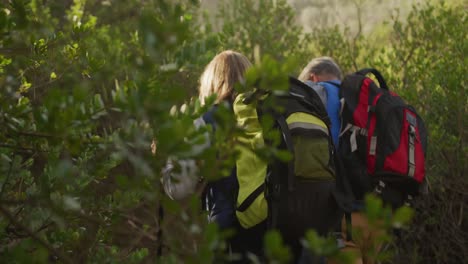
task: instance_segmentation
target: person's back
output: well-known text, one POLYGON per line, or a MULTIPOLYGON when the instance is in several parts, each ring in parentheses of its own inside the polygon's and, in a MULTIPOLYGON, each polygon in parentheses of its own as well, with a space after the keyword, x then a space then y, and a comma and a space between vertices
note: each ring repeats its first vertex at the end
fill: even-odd
POLYGON ((245 168, 238 176, 241 194, 238 198, 238 218, 245 227, 250 227, 260 223, 263 219, 267 219, 268 228, 278 230, 283 236, 284 243, 290 247, 293 254, 294 263, 301 263, 302 243, 306 230, 313 229, 320 235, 324 236, 333 231, 341 219, 342 205, 337 196, 337 170, 335 164, 335 158, 329 130, 329 121, 326 117, 327 113, 324 106, 315 92, 302 82, 290 77, 288 92, 283 94, 273 94, 261 87, 253 92, 239 95, 234 104, 234 111, 239 125, 248 133, 241 133, 242 140, 244 146, 250 150, 248 153, 240 152, 240 160, 249 160, 244 164, 239 164, 238 168, 245 168), (250 163, 255 161, 255 149, 259 144, 247 139, 261 139, 262 145, 278 148, 283 151, 287 151, 292 155, 293 159, 287 162, 278 158, 269 159, 267 164, 252 167, 250 163), (264 129, 278 130, 279 141, 271 140, 263 141, 264 129), (268 114, 272 119, 271 127, 261 127, 259 120, 268 114))
MULTIPOLYGON (((319 95, 326 110, 331 123, 331 132, 334 145, 338 150, 339 144, 339 137, 341 130, 341 108, 340 93, 342 73, 340 68, 336 62, 330 57, 319 57, 311 60, 301 73, 298 78, 312 88, 319 95)), ((342 248, 343 251, 351 251, 358 255, 359 253, 355 244, 347 240, 345 245, 339 242, 338 243, 342 248)), ((351 192, 348 185, 345 172, 341 175, 342 183, 342 188, 347 189, 348 192, 351 192)), ((348 226, 338 224, 335 230, 338 234, 348 226)), ((338 240, 347 237, 344 233, 338 240)), ((359 259, 356 263, 361 263, 359 259)))
MULTIPOLYGON (((213 181, 207 183, 201 198, 208 213, 208 220, 217 224, 221 230, 234 230, 234 235, 228 241, 230 251, 241 256, 240 263, 247 261, 247 252, 251 252, 258 255, 261 254, 264 228, 250 229, 243 228, 240 224, 236 216, 236 201, 239 189, 239 185, 237 179, 237 169, 234 165, 229 176, 213 181)), ((232 106, 236 93, 233 88, 235 84, 242 81, 245 71, 252 65, 245 56, 237 52, 228 50, 218 54, 206 67, 200 79, 199 96, 200 102, 204 104, 207 97, 216 95, 215 105, 207 112, 195 121, 195 126, 202 126, 206 125, 211 126, 213 133, 217 128, 217 113, 222 107, 226 107, 232 110, 232 106)), ((186 186, 193 187, 193 183, 186 184, 185 179, 176 179, 180 181, 172 183, 168 181, 165 185, 166 192, 171 196, 171 188, 175 191, 179 188, 181 192, 186 186)), ((208 145, 213 143, 214 137, 214 133, 210 135, 206 135, 208 139, 208 145)))

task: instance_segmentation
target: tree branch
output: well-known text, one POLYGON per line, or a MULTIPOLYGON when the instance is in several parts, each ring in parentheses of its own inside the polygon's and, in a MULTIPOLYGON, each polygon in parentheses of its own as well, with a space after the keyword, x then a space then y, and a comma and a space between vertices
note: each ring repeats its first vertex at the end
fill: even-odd
POLYGON ((71 259, 67 256, 53 247, 53 246, 48 243, 43 239, 33 232, 28 228, 16 220, 9 210, 4 207, 0 205, 0 212, 7 218, 8 218, 11 223, 18 228, 22 229, 23 230, 32 238, 47 249, 50 252, 54 255, 58 257, 59 259, 65 263, 72 263, 71 259))
POLYGON ((16 155, 14 154, 13 153, 13 158, 10 163, 9 166, 8 172, 4 182, 1 188, 0 193, 0 197, 2 197, 5 190, 5 188, 10 178, 13 166, 14 160, 16 155))
POLYGON ((29 148, 17 146, 12 145, 8 144, 0 144, 0 148, 7 148, 12 149, 19 152, 25 152, 29 153, 31 152, 38 151, 32 148, 29 148))
POLYGON ((7 56, 25 55, 29 55, 31 52, 31 48, 26 48, 26 47, 24 48, 0 48, 0 54, 7 56))
POLYGON ((60 137, 55 135, 47 134, 39 132, 29 131, 17 131, 15 132, 19 135, 35 137, 52 138, 62 138, 60 137))
POLYGON ((357 13, 358 25, 358 30, 353 38, 352 50, 353 56, 352 55, 353 66, 354 66, 356 70, 358 70, 358 66, 356 62, 356 58, 358 57, 358 50, 357 45, 358 40, 362 33, 362 2, 360 1, 354 0, 353 2, 355 5, 357 13))

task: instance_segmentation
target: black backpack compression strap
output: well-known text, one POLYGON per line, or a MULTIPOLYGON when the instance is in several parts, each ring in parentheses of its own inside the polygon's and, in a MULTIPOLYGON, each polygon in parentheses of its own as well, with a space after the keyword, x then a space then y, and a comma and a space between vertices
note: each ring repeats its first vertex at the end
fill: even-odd
POLYGON ((243 212, 248 209, 248 208, 255 200, 260 194, 264 192, 265 188, 265 184, 263 183, 254 190, 242 203, 238 206, 236 210, 240 212, 243 212))
MULTIPOLYGON (((163 243, 160 241, 163 241, 163 235, 162 228, 159 228, 159 229, 156 234, 157 239, 158 242, 156 251, 157 251, 156 256, 162 256, 163 248, 163 243)), ((158 211, 158 216, 157 218, 158 224, 162 224, 160 223, 165 220, 164 217, 164 213, 162 205, 162 201, 160 201, 158 211)))
POLYGON ((346 228, 346 240, 348 241, 352 241, 352 218, 351 213, 347 212, 345 212, 346 228))
POLYGON ((385 80, 379 71, 373 68, 364 68, 366 69, 362 69, 356 72, 356 74, 361 75, 368 75, 366 74, 371 73, 375 76, 379 83, 381 89, 389 90, 385 80))
MULTIPOLYGON (((290 131, 285 119, 283 115, 276 115, 276 120, 281 130, 281 132, 284 138, 286 146, 288 150, 292 155, 294 154, 294 150, 293 143, 290 131)), ((294 187, 294 158, 293 158, 289 161, 288 166, 288 189, 289 191, 293 191, 294 187)))

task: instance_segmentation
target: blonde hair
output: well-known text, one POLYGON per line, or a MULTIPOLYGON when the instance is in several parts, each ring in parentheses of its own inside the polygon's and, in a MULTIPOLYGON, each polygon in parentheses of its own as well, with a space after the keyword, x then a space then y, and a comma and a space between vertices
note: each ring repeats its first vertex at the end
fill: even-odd
POLYGON ((303 70, 299 76, 298 79, 302 81, 306 81, 310 79, 310 74, 321 75, 331 75, 341 80, 342 76, 341 70, 337 63, 330 57, 320 57, 312 59, 309 63, 303 70))
POLYGON ((212 61, 207 65, 202 75, 201 75, 199 91, 199 99, 203 105, 205 102, 205 98, 215 93, 217 94, 216 103, 220 102, 227 99, 231 101, 234 99, 234 85, 238 82, 242 82, 243 80, 245 71, 252 65, 246 57, 240 53, 230 50, 222 52, 214 57, 212 61))

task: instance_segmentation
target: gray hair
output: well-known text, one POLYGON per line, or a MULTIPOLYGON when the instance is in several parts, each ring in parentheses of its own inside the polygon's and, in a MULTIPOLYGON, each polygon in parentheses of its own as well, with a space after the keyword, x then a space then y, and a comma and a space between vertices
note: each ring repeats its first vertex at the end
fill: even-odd
POLYGON ((341 70, 338 65, 332 58, 328 57, 318 57, 320 58, 315 58, 310 61, 309 63, 303 70, 299 76, 298 79, 304 82, 304 81, 309 80, 310 76, 310 74, 320 75, 325 74, 332 75, 341 80, 342 76, 341 70))

